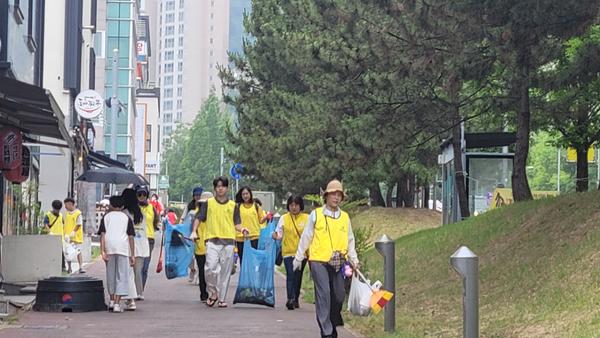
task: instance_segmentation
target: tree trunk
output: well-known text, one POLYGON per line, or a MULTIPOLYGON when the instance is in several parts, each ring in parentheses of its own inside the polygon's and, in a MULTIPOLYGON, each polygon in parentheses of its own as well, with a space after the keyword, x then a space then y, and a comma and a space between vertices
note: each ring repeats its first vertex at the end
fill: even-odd
POLYGON ((512 183, 513 197, 516 202, 520 201, 531 200, 532 196, 526 173, 526 168, 529 149, 530 121, 529 83, 530 83, 529 61, 530 53, 526 48, 519 53, 517 61, 520 73, 517 81, 519 100, 517 112, 517 126, 515 152, 513 164, 512 183))
POLYGON ((404 203, 406 192, 408 189, 408 175, 404 174, 402 174, 398 182, 397 188, 396 199, 396 206, 397 208, 404 207, 404 203))
POLYGON ((423 203, 422 208, 427 209, 429 208, 429 206, 428 202, 430 198, 430 187, 428 183, 426 181, 425 184, 423 187, 423 203))
POLYGON ((407 178, 407 190, 405 191, 403 204, 404 202, 404 207, 409 208, 414 208, 415 206, 415 195, 416 183, 416 179, 415 175, 409 175, 407 178))
POLYGON ((589 147, 587 145, 581 148, 577 148, 577 159, 576 182, 576 192, 583 192, 588 191, 588 164, 587 160, 589 147))
POLYGON ((393 193, 394 187, 396 184, 396 182, 392 182, 394 183, 387 184, 388 188, 386 192, 386 205, 388 208, 392 208, 393 206, 393 193))
POLYGON ((380 183, 374 183, 370 189, 371 206, 376 206, 385 207, 385 202, 382 196, 381 190, 379 184, 380 183))
POLYGON ((458 194, 458 200, 461 216, 463 219, 470 216, 470 212, 468 204, 468 197, 466 189, 465 175, 462 161, 461 132, 460 118, 456 118, 459 111, 455 110, 455 118, 454 120, 456 125, 452 129, 452 143, 453 149, 455 176, 455 188, 458 194))

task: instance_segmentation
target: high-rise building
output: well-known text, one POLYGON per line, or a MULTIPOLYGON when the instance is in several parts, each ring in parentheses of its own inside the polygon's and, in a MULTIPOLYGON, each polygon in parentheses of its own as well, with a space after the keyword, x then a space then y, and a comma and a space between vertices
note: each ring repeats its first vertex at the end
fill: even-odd
POLYGON ((178 123, 187 123, 192 122, 200 109, 203 102, 213 90, 217 95, 221 95, 221 84, 218 74, 218 65, 227 65, 228 59, 227 53, 229 42, 229 22, 230 0, 160 0, 158 6, 158 42, 154 42, 159 52, 157 66, 157 71, 161 93, 161 114, 162 118, 163 138, 168 138, 178 123))
POLYGON ((228 49, 230 53, 241 55, 244 55, 243 46, 243 42, 247 35, 244 26, 244 14, 251 14, 252 4, 251 0, 230 0, 230 9, 229 32, 229 40, 228 49))

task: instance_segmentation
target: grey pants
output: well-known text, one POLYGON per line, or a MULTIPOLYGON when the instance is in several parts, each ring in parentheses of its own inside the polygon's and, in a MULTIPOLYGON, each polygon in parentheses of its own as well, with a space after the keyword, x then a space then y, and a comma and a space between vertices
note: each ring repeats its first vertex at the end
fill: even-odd
POLYGON ((144 287, 142 277, 142 271, 144 264, 144 257, 136 257, 135 260, 134 270, 135 282, 136 289, 138 296, 142 296, 143 295, 144 287))
POLYGON ((206 261, 204 266, 205 278, 209 297, 218 297, 219 301, 225 301, 233 264, 234 246, 233 240, 229 243, 210 240, 206 242, 206 261))
POLYGON ((317 321, 321 332, 321 336, 337 336, 336 326, 343 326, 343 320, 341 314, 343 304, 345 296, 344 279, 340 272, 335 272, 333 268, 326 263, 314 262, 309 262, 312 278, 314 282, 315 295, 316 315, 317 321))
POLYGON ((106 267, 107 289, 109 294, 112 295, 127 296, 129 292, 129 260, 127 256, 115 254, 109 255, 109 258, 106 267))

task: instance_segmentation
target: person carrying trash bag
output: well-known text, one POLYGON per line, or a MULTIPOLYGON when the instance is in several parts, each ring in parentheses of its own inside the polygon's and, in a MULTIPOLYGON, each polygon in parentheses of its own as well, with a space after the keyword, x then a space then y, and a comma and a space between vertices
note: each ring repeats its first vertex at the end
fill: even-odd
MULTIPOLYGON (((202 303, 207 303, 208 295, 204 270, 206 259, 206 245, 205 241, 206 235, 206 226, 197 219, 194 219, 192 233, 195 233, 197 237, 195 241, 195 248, 194 253, 198 270, 198 283, 200 291, 200 299, 202 303)), ((196 203, 198 206, 196 211, 192 210, 190 213, 196 214, 200 207, 208 201, 208 199, 213 197, 212 192, 202 192, 200 198, 196 203)))
POLYGON ((321 337, 337 337, 336 326, 343 326, 343 320, 341 314, 345 293, 344 273, 342 266, 348 261, 356 270, 360 266, 355 248, 355 240, 348 214, 341 210, 339 206, 345 196, 341 182, 337 180, 331 180, 328 184, 323 194, 325 205, 312 211, 302 234, 293 263, 293 269, 299 272, 308 249, 310 254, 309 263, 315 291, 316 318, 320 329, 321 337))
POLYGON ((280 218, 272 239, 278 240, 282 240, 282 254, 286 272, 286 279, 287 299, 286 306, 288 310, 293 310, 299 307, 299 297, 301 288, 303 271, 307 261, 305 258, 302 262, 301 269, 297 271, 293 271, 293 262, 300 239, 309 215, 304 212, 304 202, 302 197, 297 195, 290 195, 287 201, 287 209, 289 211, 280 218))
MULTIPOLYGON (((200 211, 197 216, 198 222, 203 222, 206 227, 206 260, 204 269, 209 297, 206 303, 210 308, 218 302, 219 308, 224 308, 228 306, 225 300, 233 263, 233 257, 236 235, 236 231, 244 234, 248 234, 248 230, 242 227, 239 212, 235 213, 235 202, 228 199, 228 189, 229 181, 227 177, 220 176, 213 180, 213 185, 215 193, 215 197, 209 199, 206 203, 201 206, 200 211)), ((192 231, 190 239, 194 240, 198 237, 197 232, 192 231)))

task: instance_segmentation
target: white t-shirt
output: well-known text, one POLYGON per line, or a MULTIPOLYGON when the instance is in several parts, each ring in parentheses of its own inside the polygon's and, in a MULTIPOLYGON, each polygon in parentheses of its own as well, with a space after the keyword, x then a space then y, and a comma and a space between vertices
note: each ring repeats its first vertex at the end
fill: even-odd
POLYGON ((101 221, 99 229, 99 233, 104 233, 105 247, 106 254, 110 255, 115 254, 129 256, 129 236, 135 236, 135 231, 133 222, 128 215, 121 211, 110 211, 104 215, 101 221))

